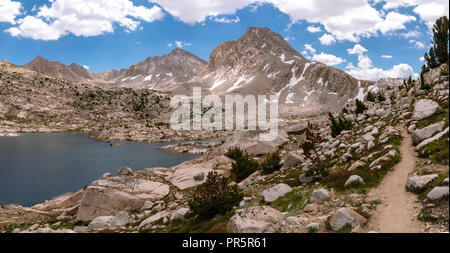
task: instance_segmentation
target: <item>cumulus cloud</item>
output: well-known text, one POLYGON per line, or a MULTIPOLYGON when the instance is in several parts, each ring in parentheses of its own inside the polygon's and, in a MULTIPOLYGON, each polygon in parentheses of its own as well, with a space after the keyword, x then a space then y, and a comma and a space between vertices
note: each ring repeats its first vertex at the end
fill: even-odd
POLYGON ((346 62, 346 60, 342 58, 331 54, 327 54, 322 52, 322 53, 314 55, 313 55, 311 59, 314 61, 322 62, 323 63, 330 66, 334 66, 340 64, 344 62, 346 62))
POLYGON ((15 24, 15 20, 16 16, 20 15, 22 11, 20 11, 22 7, 20 2, 8 0, 0 0, 0 22, 5 22, 13 24, 15 24))
POLYGON ((232 23, 236 23, 240 22, 240 18, 239 17, 233 18, 235 19, 230 19, 225 17, 217 18, 219 17, 215 17, 212 19, 216 22, 221 23, 228 23, 228 24, 232 23))
POLYGON ((358 54, 358 63, 355 67, 351 62, 346 66, 347 70, 347 73, 358 79, 376 81, 382 78, 390 77, 393 78, 406 78, 410 76, 418 77, 418 74, 414 72, 413 68, 410 65, 403 63, 393 66, 391 69, 385 70, 373 66, 372 61, 368 56, 363 54, 368 51, 363 47, 358 44, 351 49, 346 49, 349 54, 358 54))
POLYGON ((321 32, 322 31, 321 28, 322 27, 308 26, 307 29, 308 32, 313 33, 321 32))
POLYGON ((311 54, 315 54, 316 52, 316 51, 312 46, 311 44, 305 44, 304 47, 306 51, 306 52, 310 52, 311 54))
POLYGON ((83 69, 84 68, 87 70, 89 70, 90 66, 86 65, 83 65, 83 69))
POLYGON ((118 24, 127 32, 136 31, 139 27, 141 21, 151 22, 161 19, 164 15, 160 7, 156 6, 149 8, 142 6, 135 6, 131 0, 117 0, 113 1, 107 0, 92 0, 88 2, 80 0, 53 0, 49 6, 45 5, 39 7, 36 16, 27 16, 17 21, 18 25, 5 30, 13 36, 20 36, 34 39, 49 40, 56 40, 65 35, 71 33, 77 36, 94 36, 114 32, 114 24, 118 24))
POLYGON ((418 31, 416 30, 413 30, 409 31, 405 33, 401 33, 400 35, 406 39, 411 38, 416 38, 420 36, 422 34, 418 31))
POLYGON ((425 59, 423 55, 422 57, 419 58, 419 61, 423 61, 421 62, 425 61, 425 59))
POLYGON ((383 21, 379 23, 375 26, 377 30, 379 30, 382 34, 386 34, 387 32, 406 29, 405 24, 414 21, 416 21, 416 18, 414 16, 404 15, 397 12, 389 12, 386 16, 384 21, 383 21))
POLYGON ((417 13, 420 19, 426 23, 428 27, 432 27, 436 19, 442 16, 447 15, 448 17, 449 9, 449 4, 448 0, 389 0, 383 5, 383 9, 387 10, 391 9, 395 9, 401 7, 414 7, 412 12, 417 13))
POLYGON ((325 34, 319 38, 320 43, 323 45, 330 45, 336 42, 336 40, 333 35, 327 34, 325 34))
MULTIPOLYGON (((165 10, 173 16, 184 22, 191 24, 200 23, 210 16, 227 15, 234 14, 238 10, 255 3, 269 3, 282 12, 290 16, 291 22, 296 22, 301 20, 305 20, 310 23, 318 23, 324 26, 325 30, 337 40, 349 40, 354 42, 358 42, 360 37, 368 37, 374 35, 379 31, 385 32, 404 28, 403 24, 415 18, 394 12, 383 19, 382 13, 378 11, 365 0, 311 0, 307 1, 285 0, 209 0, 207 5, 204 0, 194 0, 190 1, 178 0, 149 0, 150 2, 159 4, 165 10)), ((309 26, 308 32, 318 32, 320 27, 309 26)))
POLYGON ((362 55, 363 53, 368 51, 368 50, 359 44, 355 44, 353 48, 349 49, 347 49, 348 54, 353 54, 362 55))
POLYGON ((414 47, 418 48, 416 49, 421 49, 425 48, 425 44, 419 41, 413 40, 408 41, 415 46, 414 47))

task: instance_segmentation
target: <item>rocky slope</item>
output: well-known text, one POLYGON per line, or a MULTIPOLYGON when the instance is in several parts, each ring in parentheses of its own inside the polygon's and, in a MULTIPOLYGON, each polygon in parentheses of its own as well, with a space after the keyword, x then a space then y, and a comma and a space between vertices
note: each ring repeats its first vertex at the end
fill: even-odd
POLYGON ((342 71, 318 62, 310 62, 296 51, 279 35, 266 28, 249 27, 244 36, 235 41, 224 42, 215 48, 210 56, 208 64, 203 72, 187 83, 176 85, 171 91, 184 94, 190 93, 192 87, 199 86, 211 93, 224 95, 232 93, 242 94, 263 95, 267 94, 276 95, 279 102, 279 107, 287 107, 281 111, 297 115, 304 111, 315 113, 319 112, 340 110, 348 101, 353 99, 366 90, 369 82, 359 81, 342 71))
POLYGON ((221 135, 217 133, 199 132, 173 131, 168 126, 171 110, 169 106, 170 100, 170 94, 145 89, 141 90, 134 90, 127 88, 107 88, 74 82, 59 78, 54 78, 2 61, 0 65, 0 135, 15 135, 25 132, 51 132, 78 131, 95 132, 97 138, 107 141, 129 140, 142 141, 158 141, 181 140, 192 138, 196 139, 221 135))
MULTIPOLYGON (((356 115, 356 104, 351 100, 339 115, 352 122, 352 127, 332 137, 328 120, 315 122, 315 126, 308 129, 324 138, 314 144, 315 152, 307 153, 299 145, 305 141, 305 124, 286 124, 281 127, 278 138, 272 142, 258 142, 254 136, 259 132, 238 132, 200 158, 169 168, 150 168, 138 171, 127 168, 120 168, 116 177, 108 173, 79 192, 69 193, 29 208, 12 205, 0 207, 0 230, 11 232, 192 232, 379 232, 392 231, 392 227, 378 224, 377 212, 395 217, 396 213, 385 212, 392 204, 391 199, 377 194, 377 190, 384 186, 384 176, 398 176, 395 172, 403 166, 400 162, 412 155, 417 159, 409 175, 402 172, 395 182, 401 182, 402 187, 395 190, 416 192, 423 209, 404 212, 410 219, 401 219, 395 222, 407 222, 411 219, 418 220, 423 226, 422 232, 448 232, 449 213, 448 200, 448 126, 449 122, 448 105, 448 66, 443 66, 426 74, 425 81, 431 85, 431 89, 421 89, 422 85, 418 80, 411 88, 392 83, 386 88, 371 89, 375 93, 382 94, 386 100, 372 102, 363 100, 368 109, 356 115), (199 222, 191 215, 187 204, 196 186, 205 182, 207 173, 213 170, 224 176, 229 176, 233 160, 223 155, 228 148, 237 145, 248 152, 254 160, 260 161, 270 152, 279 151, 283 159, 283 168, 271 174, 264 175, 258 170, 237 185, 244 195, 243 200, 229 212, 206 221, 199 222), (403 139, 407 133, 406 128, 415 140, 414 149, 403 139), (404 150, 405 144, 418 152, 405 156, 404 150)), ((389 192, 390 186, 380 192, 389 192)))
POLYGON ((46 60, 39 56, 30 62, 24 65, 25 68, 51 77, 60 78, 75 82, 93 84, 108 87, 125 87, 139 89, 145 88, 159 90, 165 90, 173 84, 179 82, 184 82, 190 80, 204 69, 206 62, 198 57, 182 49, 176 48, 168 54, 162 56, 148 57, 145 61, 132 65, 129 69, 114 70, 102 73, 88 73, 85 68, 74 63, 68 66, 56 61, 53 62, 46 60))
POLYGON ((178 48, 176 48, 168 54, 160 57, 157 56, 148 58, 144 61, 133 65, 129 68, 118 71, 112 71, 98 74, 98 73, 91 74, 95 83, 106 86, 114 86, 134 88, 140 89, 145 88, 159 90, 166 90, 172 85, 179 82, 184 82, 191 79, 203 70, 206 65, 206 62, 198 57, 188 52, 178 48))

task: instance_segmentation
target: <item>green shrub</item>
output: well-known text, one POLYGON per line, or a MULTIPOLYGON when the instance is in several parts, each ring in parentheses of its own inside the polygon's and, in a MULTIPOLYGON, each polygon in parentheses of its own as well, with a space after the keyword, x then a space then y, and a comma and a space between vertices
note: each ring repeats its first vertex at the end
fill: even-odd
POLYGON ((346 130, 350 130, 352 127, 352 123, 350 120, 344 119, 346 118, 342 115, 341 115, 336 118, 329 112, 329 116, 331 132, 332 137, 335 137, 339 135, 342 131, 346 130))
POLYGON ((366 96, 366 100, 371 102, 375 102, 376 100, 375 96, 369 91, 366 96))
POLYGON ((236 160, 240 158, 244 155, 243 151, 238 148, 239 147, 236 147, 229 149, 224 155, 231 159, 236 160))
POLYGON ((367 106, 363 105, 365 104, 363 103, 358 99, 356 99, 356 108, 355 112, 357 115, 364 112, 364 111, 368 109, 367 106))
POLYGON ((383 93, 381 92, 379 92, 378 94, 378 98, 377 96, 379 102, 382 102, 386 100, 386 99, 383 93))
POLYGON ((230 172, 231 176, 232 179, 236 182, 240 182, 245 179, 256 171, 259 170, 259 166, 258 162, 257 162, 251 158, 249 156, 245 151, 244 153, 241 157, 237 158, 233 164, 232 163, 232 168, 230 172))
POLYGON ((230 149, 224 154, 235 161, 232 165, 231 173, 231 177, 234 181, 239 182, 243 180, 256 171, 260 169, 260 165, 255 161, 251 158, 248 156, 247 152, 243 151, 237 147, 235 147, 230 149))
POLYGON ((242 194, 240 193, 237 185, 229 185, 229 179, 219 175, 215 172, 211 172, 207 176, 206 182, 196 188, 191 199, 188 203, 190 209, 193 214, 196 215, 198 220, 203 220, 212 218, 216 215, 219 214, 223 215, 232 209, 242 198, 242 194))
POLYGON ((281 158, 278 152, 273 152, 275 153, 271 153, 268 155, 260 166, 264 174, 270 174, 274 172, 279 170, 282 167, 281 158))

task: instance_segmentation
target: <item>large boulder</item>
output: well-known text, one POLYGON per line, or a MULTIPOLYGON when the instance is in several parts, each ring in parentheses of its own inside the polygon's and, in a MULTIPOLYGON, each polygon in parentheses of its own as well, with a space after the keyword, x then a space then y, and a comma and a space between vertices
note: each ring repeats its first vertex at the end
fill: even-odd
POLYGON ((357 226, 361 226, 367 223, 367 219, 362 216, 356 212, 348 208, 343 207, 336 211, 336 212, 333 216, 330 221, 331 228, 335 231, 337 231, 343 227, 347 224, 350 224, 353 228, 357 226))
POLYGON ((280 197, 281 197, 290 192, 293 190, 289 185, 285 184, 280 184, 273 186, 273 187, 263 191, 262 194, 262 200, 267 203, 270 203, 276 200, 280 197))
POLYGON ((294 151, 292 151, 288 153, 283 163, 286 168, 289 168, 297 166, 299 164, 304 162, 305 161, 302 156, 301 156, 294 151))
POLYGON ((430 138, 426 139, 421 142, 416 146, 416 150, 418 150, 423 147, 439 139, 443 136, 449 132, 449 127, 447 127, 447 128, 430 138))
POLYGON ((87 230, 90 231, 99 231, 103 230, 110 229, 112 225, 112 222, 114 218, 113 216, 100 216, 96 218, 88 225, 87 230))
POLYGON ((430 174, 432 175, 414 176, 413 176, 408 179, 406 187, 410 190, 413 191, 421 191, 425 189, 432 181, 438 177, 438 175, 436 174, 430 174))
POLYGON ((278 129, 278 134, 273 141, 260 141, 261 134, 266 133, 262 131, 238 131, 228 140, 221 146, 209 154, 211 156, 223 154, 231 148, 238 147, 242 150, 246 151, 248 154, 253 156, 262 155, 278 151, 278 147, 282 145, 288 141, 288 136, 286 132, 282 129, 278 129))
POLYGON ((77 214, 77 220, 89 221, 94 219, 99 216, 112 216, 117 214, 121 211, 132 212, 140 209, 146 201, 154 201, 162 199, 169 194, 169 186, 159 182, 155 182, 143 179, 124 176, 120 176, 116 177, 112 177, 95 181, 85 189, 81 199, 77 214))
POLYGON ((74 193, 67 193, 56 197, 50 200, 43 203, 32 206, 32 209, 34 209, 42 211, 48 211, 53 210, 51 211, 59 210, 63 211, 65 209, 71 208, 79 204, 83 194, 83 190, 80 190, 74 193))
POLYGON ((364 180, 358 175, 351 175, 346 182, 345 185, 346 186, 354 184, 364 184, 364 180))
POLYGON ((414 120, 419 120, 424 119, 436 113, 437 113, 441 112, 441 108, 438 103, 434 102, 433 100, 427 99, 420 99, 415 105, 413 117, 414 120))
POLYGON ((228 223, 227 228, 227 233, 272 233, 276 231, 280 226, 283 216, 283 214, 277 210, 271 207, 267 206, 257 206, 246 209, 237 210, 235 215, 231 217, 228 223))
POLYGON ((138 225, 138 230, 144 230, 150 227, 157 222, 163 219, 164 218, 169 216, 170 212, 166 210, 163 210, 153 215, 141 222, 139 226, 138 225))
POLYGON ((214 171, 221 175, 228 176, 232 166, 233 160, 223 155, 220 155, 216 157, 207 157, 189 161, 184 162, 180 164, 170 168, 160 168, 154 169, 155 173, 159 174, 164 177, 168 181, 178 188, 182 190, 193 187, 203 184, 206 180, 207 176, 209 172, 214 171), (203 174, 203 179, 199 176, 203 174))
POLYGON ((361 161, 357 161, 353 163, 348 169, 348 171, 352 171, 365 165, 365 163, 361 161))
POLYGON ((129 216, 127 212, 123 211, 122 211, 115 215, 111 223, 111 226, 114 227, 120 227, 125 226, 131 222, 131 218, 129 216))
POLYGON ((433 124, 432 124, 424 128, 415 130, 412 135, 414 144, 418 144, 424 140, 431 137, 435 134, 443 130, 444 126, 445 126, 445 122, 441 122, 433 124))
POLYGON ((372 135, 371 133, 368 133, 360 137, 360 143, 364 144, 368 144, 370 142, 375 140, 375 139, 372 135))
POLYGON ((427 198, 430 200, 438 200, 443 198, 449 196, 449 187, 435 187, 427 194, 427 198))
POLYGON ((173 220, 181 219, 185 217, 185 215, 191 210, 188 208, 181 208, 177 210, 172 213, 170 218, 171 222, 173 220))
POLYGON ((315 203, 320 204, 331 199, 329 195, 329 193, 326 189, 322 188, 321 189, 315 190, 313 192, 311 196, 310 201, 311 203, 315 203))
POLYGON ((120 176, 125 176, 132 175, 133 171, 131 168, 127 167, 122 167, 118 170, 117 175, 120 176))

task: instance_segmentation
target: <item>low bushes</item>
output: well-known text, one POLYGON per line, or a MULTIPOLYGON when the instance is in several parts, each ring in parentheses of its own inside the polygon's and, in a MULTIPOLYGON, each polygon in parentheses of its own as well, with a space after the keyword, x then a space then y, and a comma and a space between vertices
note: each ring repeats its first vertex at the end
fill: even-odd
POLYGON ((191 199, 188 203, 190 209, 193 214, 197 215, 197 219, 202 220, 213 218, 216 214, 224 214, 231 210, 243 197, 239 190, 237 185, 230 185, 229 179, 219 175, 215 172, 210 172, 207 176, 206 182, 196 188, 194 193, 191 199))

